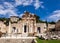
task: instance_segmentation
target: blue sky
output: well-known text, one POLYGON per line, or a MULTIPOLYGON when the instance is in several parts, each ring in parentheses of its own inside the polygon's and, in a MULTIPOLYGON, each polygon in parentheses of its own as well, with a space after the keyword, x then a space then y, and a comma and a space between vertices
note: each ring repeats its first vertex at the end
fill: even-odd
POLYGON ((40 18, 40 19, 46 21, 44 20, 51 21, 58 21, 60 18, 60 0, 0 0, 0 17, 4 17, 17 16, 21 17, 23 15, 24 11, 27 11, 33 14, 35 14, 41 17, 40 18))

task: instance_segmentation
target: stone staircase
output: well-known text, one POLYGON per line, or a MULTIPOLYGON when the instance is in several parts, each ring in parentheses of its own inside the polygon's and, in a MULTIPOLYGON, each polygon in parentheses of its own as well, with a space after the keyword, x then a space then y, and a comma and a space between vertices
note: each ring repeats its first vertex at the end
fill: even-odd
POLYGON ((29 35, 27 33, 23 33, 21 36, 23 37, 27 37, 29 35))

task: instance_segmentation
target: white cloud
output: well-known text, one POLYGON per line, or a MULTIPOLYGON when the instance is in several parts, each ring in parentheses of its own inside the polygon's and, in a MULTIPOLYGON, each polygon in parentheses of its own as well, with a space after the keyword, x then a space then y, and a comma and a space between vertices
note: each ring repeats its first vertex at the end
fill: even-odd
POLYGON ((21 5, 26 6, 31 4, 33 1, 34 0, 15 0, 15 2, 16 4, 14 5, 18 5, 16 6, 21 5))
POLYGON ((39 9, 37 8, 42 7, 43 8, 42 2, 43 4, 43 2, 38 1, 40 0, 35 0, 34 7, 35 5, 35 9, 39 9))
POLYGON ((52 15, 48 17, 49 19, 53 21, 57 21, 60 20, 60 10, 55 10, 57 11, 53 11, 52 15))
POLYGON ((21 5, 25 6, 32 5, 36 8, 34 9, 38 9, 39 7, 44 8, 43 4, 42 6, 43 2, 41 2, 38 0, 33 1, 35 0, 15 0, 15 4, 16 2, 15 6, 21 5))
POLYGON ((20 17, 24 16, 23 15, 23 13, 18 16, 20 17))
POLYGON ((14 4, 13 6, 12 4, 8 2, 4 2, 4 7, 5 7, 9 9, 13 9, 14 8, 14 4))
MULTIPOLYGON (((7 2, 3 2, 3 4, 0 4, 0 15, 7 15, 8 14, 10 16, 18 16, 18 13, 17 15, 15 7, 19 6, 20 5, 26 6, 31 5, 35 7, 35 9, 38 9, 39 7, 43 8, 45 7, 41 4, 44 2, 41 2, 38 0, 33 1, 35 0, 15 0, 15 2, 13 3, 7 2)), ((20 17, 22 15, 21 13, 20 17)))
POLYGON ((22 0, 15 0, 15 5, 17 5, 17 6, 22 4, 22 0))
POLYGON ((4 9, 4 8, 1 4, 0 7, 1 10, 4 9))
POLYGON ((16 11, 15 13, 14 6, 10 3, 6 2, 5 1, 3 5, 0 5, 0 15, 5 15, 9 14, 9 16, 17 16, 16 11))
POLYGON ((8 10, 7 14, 8 12, 10 16, 19 16, 12 10, 8 10))
POLYGON ((5 15, 8 13, 10 17, 11 16, 17 16, 17 14, 12 10, 9 9, 5 10, 0 10, 0 14, 5 15))

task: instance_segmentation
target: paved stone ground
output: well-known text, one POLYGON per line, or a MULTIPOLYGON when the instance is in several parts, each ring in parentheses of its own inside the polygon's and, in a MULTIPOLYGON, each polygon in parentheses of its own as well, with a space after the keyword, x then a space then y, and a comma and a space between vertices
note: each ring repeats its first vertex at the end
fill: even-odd
POLYGON ((0 39, 0 43, 31 43, 33 39, 0 39))

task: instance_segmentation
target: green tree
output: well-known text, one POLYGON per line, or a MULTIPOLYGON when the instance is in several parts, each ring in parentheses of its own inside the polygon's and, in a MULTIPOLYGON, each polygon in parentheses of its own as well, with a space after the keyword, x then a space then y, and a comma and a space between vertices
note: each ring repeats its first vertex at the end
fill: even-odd
POLYGON ((55 22, 53 21, 51 22, 47 22, 50 24, 55 24, 55 22))
POLYGON ((35 14, 36 20, 36 22, 38 23, 42 22, 40 23, 46 23, 46 21, 40 20, 40 17, 36 15, 35 14))

